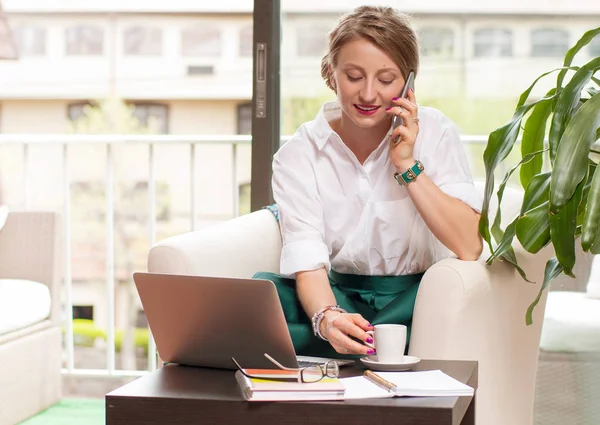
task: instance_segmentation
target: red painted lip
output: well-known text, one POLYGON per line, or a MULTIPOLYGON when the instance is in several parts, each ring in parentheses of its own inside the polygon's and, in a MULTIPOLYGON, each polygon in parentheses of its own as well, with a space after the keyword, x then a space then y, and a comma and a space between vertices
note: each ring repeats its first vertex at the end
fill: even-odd
POLYGON ((362 115, 370 116, 374 114, 379 110, 380 106, 374 105, 359 105, 355 104, 354 106, 358 113, 362 115), (374 108, 374 109, 367 111, 359 108, 374 108))

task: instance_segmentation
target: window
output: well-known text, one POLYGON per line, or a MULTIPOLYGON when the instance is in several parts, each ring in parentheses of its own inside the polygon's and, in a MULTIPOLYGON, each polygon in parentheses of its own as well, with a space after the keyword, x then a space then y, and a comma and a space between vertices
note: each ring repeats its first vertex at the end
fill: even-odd
POLYGON ((205 28, 199 27, 185 29, 182 33, 182 55, 187 56, 212 57, 220 56, 221 52, 221 34, 219 30, 215 28, 205 28))
POLYGON ((590 56, 595 57, 600 57, 600 36, 596 36, 589 44, 588 47, 590 56))
POLYGON ((75 27, 69 28, 66 31, 66 55, 102 55, 104 50, 104 34, 101 28, 89 26, 79 26, 75 27))
POLYGON ((567 51, 569 47, 569 35, 566 30, 556 29, 534 29, 531 34, 531 38, 532 46, 531 55, 535 57, 562 57, 567 51))
POLYGON ((27 56, 44 56, 46 53, 46 32, 45 28, 26 26, 14 28, 13 34, 14 40, 20 57, 27 56))
POLYGON ((253 53, 253 26, 247 26, 241 30, 239 38, 239 55, 243 57, 251 57, 253 53))
POLYGON ((155 103, 133 103, 134 107, 133 115, 139 120, 142 125, 147 126, 155 125, 159 134, 168 134, 168 106, 164 104, 155 103))
POLYGON ((75 305, 71 308, 73 308, 73 319, 80 319, 93 320, 94 318, 94 307, 90 305, 82 306, 77 306, 75 305))
POLYGON ((447 28, 424 28, 419 31, 421 53, 426 56, 452 57, 454 53, 454 34, 452 30, 447 28))
POLYGON ((123 36, 123 50, 125 55, 136 56, 160 56, 162 51, 162 31, 158 28, 153 28, 137 26, 125 29, 123 36))
POLYGON ((215 71, 214 66, 208 65, 188 65, 186 74, 189 76, 200 76, 213 75, 215 71))
POLYGON ((489 29, 479 29, 474 32, 474 57, 508 57, 512 56, 513 35, 511 30, 505 29, 491 28, 489 29))
POLYGON ((9 28, 3 13, 0 9, 0 60, 7 59, 17 59, 18 57, 16 49, 12 39, 11 32, 9 28))
POLYGON ((298 28, 297 33, 297 54, 301 57, 320 57, 326 53, 328 41, 328 33, 330 28, 323 26, 315 25, 301 28, 298 28))
POLYGON ((136 317, 135 326, 137 328, 146 328, 148 327, 148 323, 145 312, 142 310, 138 310, 137 313, 136 317))
POLYGON ((67 109, 67 116, 70 122, 77 121, 85 115, 84 108, 88 106, 92 106, 91 102, 76 102, 68 104, 67 109))
POLYGON ((241 135, 250 135, 252 132, 252 103, 246 103, 237 105, 237 133, 241 135))

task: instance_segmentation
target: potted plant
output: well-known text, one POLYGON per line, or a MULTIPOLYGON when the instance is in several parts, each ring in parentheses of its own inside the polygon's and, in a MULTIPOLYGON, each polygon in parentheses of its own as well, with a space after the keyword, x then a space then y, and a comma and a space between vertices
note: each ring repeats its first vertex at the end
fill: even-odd
POLYGON ((579 41, 566 53, 562 67, 542 74, 520 97, 513 116, 509 122, 491 133, 483 156, 486 172, 485 194, 479 229, 492 254, 487 261, 502 260, 513 264, 526 281, 526 275, 518 264, 512 245, 515 236, 527 252, 536 253, 549 244, 553 246, 556 255, 546 263, 543 283, 536 299, 532 301, 526 313, 526 324, 532 324, 532 313, 543 292, 554 278, 562 273, 574 277, 572 271, 575 264, 576 243, 580 243, 584 251, 600 255, 600 172, 596 172, 600 153, 600 78, 593 77, 600 68, 600 56, 579 67, 571 65, 575 55, 595 37, 600 34, 600 27, 585 33, 579 41), (520 183, 525 191, 519 215, 504 228, 501 227, 500 207, 504 189, 511 175, 520 170, 520 183), (490 224, 489 215, 490 200, 494 194, 494 174, 498 166, 510 153, 521 132, 521 161, 509 171, 497 189, 498 209, 494 221, 490 224), (540 99, 529 101, 531 92, 539 80, 558 71, 556 86, 540 99))

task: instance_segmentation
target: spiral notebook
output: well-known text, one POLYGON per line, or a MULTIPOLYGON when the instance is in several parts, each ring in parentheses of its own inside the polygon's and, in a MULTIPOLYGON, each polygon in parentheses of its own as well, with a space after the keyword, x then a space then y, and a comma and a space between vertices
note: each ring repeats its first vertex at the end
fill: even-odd
POLYGON ((377 372, 376 376, 386 381, 388 385, 377 384, 364 376, 358 376, 340 379, 345 388, 345 399, 383 398, 390 397, 414 396, 423 397, 468 396, 474 396, 473 388, 453 378, 439 370, 403 372, 377 372))

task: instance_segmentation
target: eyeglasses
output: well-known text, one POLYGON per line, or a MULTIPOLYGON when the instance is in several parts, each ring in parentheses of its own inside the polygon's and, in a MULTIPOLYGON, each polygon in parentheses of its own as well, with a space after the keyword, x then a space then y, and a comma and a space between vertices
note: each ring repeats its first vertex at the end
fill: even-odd
POLYGON ((280 374, 269 374, 265 372, 258 374, 250 374, 245 371, 233 357, 231 358, 238 369, 243 375, 249 378, 262 379, 267 379, 284 380, 295 379, 300 383, 312 383, 320 381, 325 377, 336 378, 339 376, 339 366, 337 362, 332 360, 322 364, 311 365, 306 367, 296 368, 290 368, 284 366, 268 354, 264 352, 264 356, 281 370, 295 373, 279 375, 280 374))

